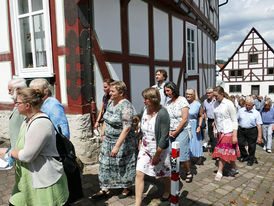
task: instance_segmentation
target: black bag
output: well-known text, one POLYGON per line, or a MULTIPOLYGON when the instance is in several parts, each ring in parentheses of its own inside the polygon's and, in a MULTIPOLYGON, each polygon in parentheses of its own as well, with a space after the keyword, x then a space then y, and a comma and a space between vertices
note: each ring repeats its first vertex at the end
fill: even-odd
MULTIPOLYGON (((79 166, 76 161, 76 155, 74 146, 70 140, 62 134, 61 128, 58 126, 59 132, 54 126, 56 133, 56 146, 60 157, 58 160, 62 162, 67 179, 68 183, 69 194, 69 198, 68 203, 72 203, 83 197, 83 194, 81 180, 81 174, 79 166)), ((36 118, 36 119, 41 118, 45 118, 50 120, 51 121, 48 117, 42 116, 36 118)))

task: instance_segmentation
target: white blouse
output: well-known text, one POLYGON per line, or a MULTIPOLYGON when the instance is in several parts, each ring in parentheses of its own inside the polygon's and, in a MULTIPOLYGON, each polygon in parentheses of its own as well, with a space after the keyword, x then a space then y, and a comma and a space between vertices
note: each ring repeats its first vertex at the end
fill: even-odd
POLYGON ((213 106, 214 108, 214 116, 215 120, 214 121, 218 132, 225 133, 230 133, 234 131, 232 130, 237 130, 238 128, 238 124, 236 110, 233 103, 229 100, 225 98, 224 97, 221 103, 220 103, 217 101, 216 100, 213 106))
POLYGON ((169 114, 170 118, 170 129, 171 131, 175 131, 179 125, 182 120, 182 109, 186 107, 189 108, 189 104, 185 97, 179 96, 173 104, 171 98, 166 104, 166 108, 169 114))

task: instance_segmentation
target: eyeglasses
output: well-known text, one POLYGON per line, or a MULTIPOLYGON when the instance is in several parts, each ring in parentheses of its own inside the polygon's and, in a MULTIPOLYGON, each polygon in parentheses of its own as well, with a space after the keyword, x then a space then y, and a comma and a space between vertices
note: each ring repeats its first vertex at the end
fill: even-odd
POLYGON ((24 102, 15 102, 15 104, 20 105, 20 104, 24 104, 24 102))
POLYGON ((206 94, 210 94, 214 92, 206 92, 206 94))

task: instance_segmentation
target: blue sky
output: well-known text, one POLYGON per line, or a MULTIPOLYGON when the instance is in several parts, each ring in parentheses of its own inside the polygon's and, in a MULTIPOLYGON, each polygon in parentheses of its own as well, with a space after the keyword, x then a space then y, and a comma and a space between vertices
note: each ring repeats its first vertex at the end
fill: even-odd
MULTIPOLYGON (((219 38, 216 45, 217 53, 216 52, 217 59, 221 59, 226 60, 231 57, 240 44, 244 39, 250 30, 254 27, 268 43, 274 50, 274 0, 229 0, 227 4, 219 8, 220 25, 220 29, 219 38)), ((219 4, 225 2, 225 0, 219 0, 219 4)))

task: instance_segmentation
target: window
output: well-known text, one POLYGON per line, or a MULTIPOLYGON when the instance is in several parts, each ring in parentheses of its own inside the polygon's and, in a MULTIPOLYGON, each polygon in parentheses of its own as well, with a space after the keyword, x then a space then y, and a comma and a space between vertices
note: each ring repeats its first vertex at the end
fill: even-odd
POLYGON ((243 70, 231 70, 229 71, 230 77, 242 77, 243 75, 243 70))
POLYGON ((196 26, 192 25, 193 24, 186 23, 186 61, 187 73, 190 75, 197 74, 197 52, 196 45, 197 39, 196 41, 197 36, 196 32, 196 26))
POLYGON ((258 63, 258 54, 249 54, 249 62, 250 64, 254 64, 258 63))
POLYGON ((240 93, 241 91, 241 85, 229 85, 229 92, 232 93, 236 93, 234 92, 240 93))
POLYGON ((268 68, 267 71, 268 76, 269 75, 273 75, 274 73, 274 68, 268 68))
POLYGON ((269 88, 269 94, 274 94, 274 85, 270 85, 269 88))
POLYGON ((49 77, 53 76, 52 55, 51 50, 50 27, 49 8, 48 1, 42 0, 18 0, 16 1, 10 1, 11 6, 12 10, 11 11, 14 24, 12 24, 13 34, 14 55, 16 60, 16 75, 26 78, 31 77, 49 77))

